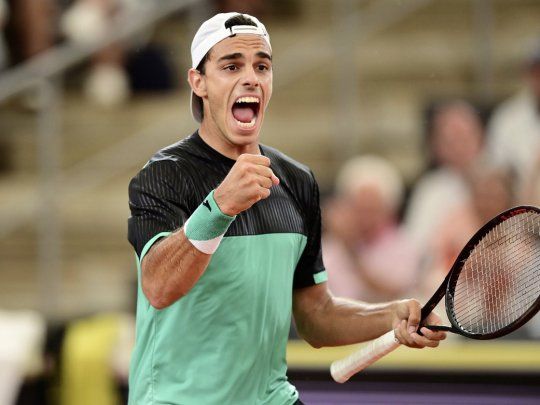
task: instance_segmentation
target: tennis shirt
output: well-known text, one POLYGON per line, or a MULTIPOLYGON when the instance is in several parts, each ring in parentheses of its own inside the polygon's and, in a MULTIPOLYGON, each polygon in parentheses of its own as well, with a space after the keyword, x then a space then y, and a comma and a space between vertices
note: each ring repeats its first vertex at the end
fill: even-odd
POLYGON ((293 289, 306 287, 326 281, 326 274, 322 261, 320 240, 321 226, 318 187, 311 170, 273 148, 261 144, 260 151, 271 160, 271 168, 280 181, 279 185, 271 187, 271 196, 236 216, 203 275, 188 294, 165 309, 158 310, 151 306, 141 289, 141 260, 157 240, 180 228, 210 192, 221 183, 235 162, 213 149, 196 133, 158 152, 132 180, 129 186, 129 200, 131 215, 128 221, 128 238, 136 252, 139 277, 138 288, 136 342, 132 356, 129 381, 130 388, 129 401, 130 405, 177 404, 189 405, 234 404, 293 404, 299 396, 296 390, 286 379, 286 347, 291 318, 293 289))

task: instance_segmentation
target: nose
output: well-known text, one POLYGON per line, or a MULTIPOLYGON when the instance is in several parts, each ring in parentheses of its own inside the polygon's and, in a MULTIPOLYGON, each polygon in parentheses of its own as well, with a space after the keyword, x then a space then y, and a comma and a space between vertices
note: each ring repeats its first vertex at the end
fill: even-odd
POLYGON ((247 87, 258 87, 259 85, 259 79, 254 68, 250 66, 245 69, 245 74, 243 80, 243 85, 247 87))

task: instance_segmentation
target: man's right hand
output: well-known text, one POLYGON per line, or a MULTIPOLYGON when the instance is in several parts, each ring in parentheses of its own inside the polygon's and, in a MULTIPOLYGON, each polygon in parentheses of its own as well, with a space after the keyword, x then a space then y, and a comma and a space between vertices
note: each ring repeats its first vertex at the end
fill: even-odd
POLYGON ((274 174, 270 167, 270 160, 267 156, 248 154, 240 155, 228 174, 220 185, 214 190, 214 198, 221 211, 225 214, 232 216, 236 215, 246 210, 259 201, 270 196, 270 187, 279 184, 279 180, 274 174))

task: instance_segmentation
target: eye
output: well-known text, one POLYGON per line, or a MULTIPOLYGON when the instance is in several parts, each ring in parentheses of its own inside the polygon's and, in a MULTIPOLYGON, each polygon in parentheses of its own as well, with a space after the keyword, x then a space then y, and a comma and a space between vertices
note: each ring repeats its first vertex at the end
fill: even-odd
POLYGON ((265 71, 269 70, 269 66, 268 66, 264 64, 259 64, 261 65, 257 65, 259 66, 257 67, 259 71, 265 71))
POLYGON ((238 67, 236 65, 232 64, 233 65, 228 65, 224 67, 225 70, 234 71, 238 69, 238 67))

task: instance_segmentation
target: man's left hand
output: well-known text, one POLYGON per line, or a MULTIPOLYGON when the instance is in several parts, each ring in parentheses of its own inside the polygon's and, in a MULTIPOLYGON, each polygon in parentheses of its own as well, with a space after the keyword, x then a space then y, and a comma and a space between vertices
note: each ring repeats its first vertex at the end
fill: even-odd
MULTIPOLYGON (((396 302, 396 306, 395 317, 393 322, 393 326, 396 338, 404 345, 414 348, 435 347, 439 345, 440 341, 446 339, 446 332, 442 331, 432 331, 425 327, 419 328, 423 335, 418 334, 418 330, 421 316, 421 307, 419 301, 412 299, 409 299, 396 302)), ((440 325, 442 324, 441 318, 433 312, 426 318, 425 324, 440 325)))

